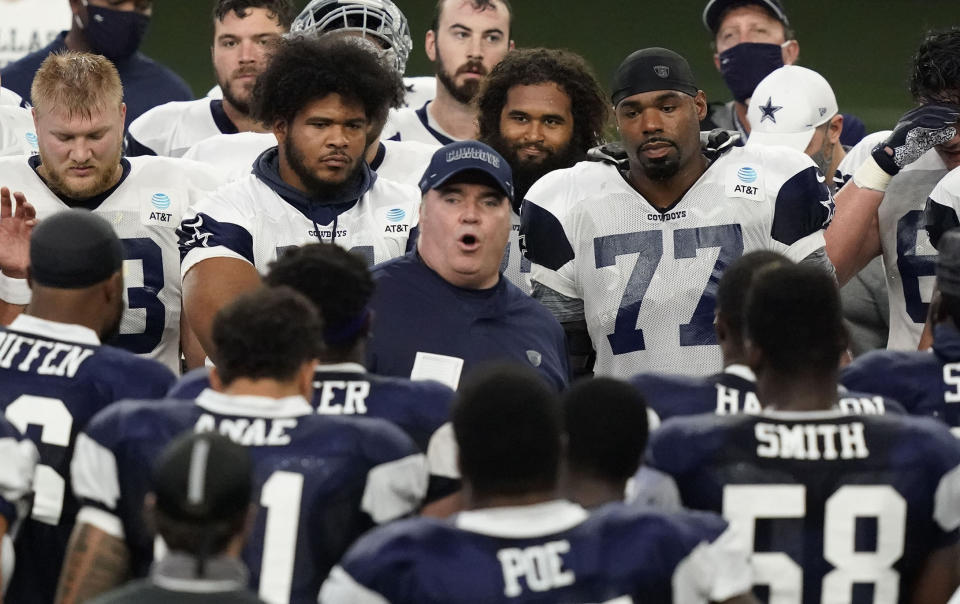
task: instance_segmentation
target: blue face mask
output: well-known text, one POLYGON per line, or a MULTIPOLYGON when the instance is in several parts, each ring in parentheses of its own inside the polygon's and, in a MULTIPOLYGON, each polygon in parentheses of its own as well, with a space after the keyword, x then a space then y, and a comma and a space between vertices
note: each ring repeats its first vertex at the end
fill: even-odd
POLYGON ((93 50, 113 61, 125 59, 133 55, 138 49, 144 36, 150 21, 150 16, 134 11, 123 11, 90 5, 86 0, 82 0, 88 14, 88 21, 86 26, 82 27, 85 37, 93 50))
POLYGON ((790 42, 782 44, 744 42, 730 48, 719 55, 721 76, 736 100, 742 103, 751 97, 756 86, 768 75, 776 69, 784 65, 781 48, 790 42))

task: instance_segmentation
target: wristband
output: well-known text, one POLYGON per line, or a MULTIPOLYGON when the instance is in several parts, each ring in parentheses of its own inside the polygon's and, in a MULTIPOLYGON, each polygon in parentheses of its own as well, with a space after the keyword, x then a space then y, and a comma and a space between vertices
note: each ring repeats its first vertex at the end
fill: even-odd
POLYGON ((21 305, 29 304, 32 294, 30 288, 26 279, 16 279, 0 274, 0 299, 10 304, 21 305))
POLYGON ((853 174, 853 182, 860 188, 872 190, 880 192, 885 192, 888 185, 893 176, 888 173, 880 167, 872 156, 869 156, 853 174))

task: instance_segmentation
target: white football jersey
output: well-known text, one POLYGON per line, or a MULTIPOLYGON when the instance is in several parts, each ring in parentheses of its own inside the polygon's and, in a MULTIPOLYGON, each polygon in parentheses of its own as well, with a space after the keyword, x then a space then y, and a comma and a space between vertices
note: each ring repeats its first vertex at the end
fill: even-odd
MULTIPOLYGON (((109 343, 162 362, 177 374, 180 370, 180 341, 181 296, 180 261, 176 229, 186 208, 202 196, 217 188, 222 183, 208 167, 198 163, 168 158, 139 157, 128 159, 130 170, 117 188, 92 211, 106 219, 114 228, 124 247, 125 310, 121 321, 120 335, 109 343)), ((4 185, 23 192, 30 203, 35 206, 39 220, 69 207, 49 189, 24 157, 0 158, 0 174, 4 175, 4 185)))
POLYGON ((185 275, 194 265, 209 258, 226 257, 247 260, 262 274, 267 272, 270 264, 288 247, 320 242, 334 243, 361 254, 371 266, 406 253, 411 230, 418 224, 420 196, 418 189, 377 177, 371 189, 351 208, 335 216, 331 209, 318 205, 312 210, 319 216, 325 210, 331 219, 317 222, 282 197, 260 178, 252 174, 226 185, 192 205, 184 216, 180 229, 182 254, 181 274, 185 275))
POLYGON ((0 156, 27 155, 33 155, 38 153, 38 141, 32 116, 31 111, 17 106, 0 105, 0 156))
MULTIPOLYGON (((225 178, 229 181, 237 180, 251 173, 252 166, 259 155, 269 148, 277 145, 277 140, 272 133, 258 133, 247 132, 229 135, 220 134, 201 141, 192 147, 183 157, 207 163, 221 171, 225 178)), ((397 182, 417 186, 434 153, 440 146, 411 141, 395 141, 385 140, 381 142, 379 151, 370 166, 380 177, 397 182)))
POLYGON ((500 271, 507 279, 527 294, 531 294, 531 262, 522 254, 519 243, 519 234, 521 223, 520 216, 511 211, 511 230, 501 266, 500 271))
POLYGON ((940 222, 940 224, 932 226, 938 227, 941 235, 946 231, 960 226, 960 166, 950 171, 940 180, 931 193, 927 202, 925 221, 929 229, 931 220, 940 222))
POLYGON ((237 134, 237 129, 227 116, 223 109, 222 100, 205 98, 197 100, 169 102, 151 109, 141 115, 128 126, 128 155, 154 155, 170 157, 182 157, 188 149, 200 141, 218 134, 237 134))
POLYGON ((22 97, 13 91, 5 88, 0 87, 0 106, 5 106, 9 105, 13 106, 20 107, 22 103, 22 97))
POLYGON ((522 210, 522 237, 527 255, 533 263, 531 278, 565 296, 583 300, 586 323, 597 354, 595 373, 625 377, 644 371, 705 375, 722 370, 721 355, 714 330, 715 297, 719 279, 726 267, 743 254, 763 248, 781 252, 797 262, 824 246, 823 229, 833 215, 833 199, 824 179, 808 156, 784 147, 735 148, 713 163, 699 180, 670 209, 661 212, 642 197, 613 165, 588 161, 544 175, 528 192, 522 210))
MULTIPOLYGON (((916 161, 903 168, 890 182, 878 211, 879 232, 890 308, 888 349, 916 350, 922 333, 934 287, 936 253, 925 230, 923 214, 926 200, 936 185, 947 173, 947 168, 935 149, 930 149, 916 161)), ((841 179, 847 180, 866 159, 875 145, 886 139, 890 132, 880 132, 867 136, 849 152, 837 168, 841 179)))
POLYGON ((436 94, 436 80, 435 76, 417 76, 415 77, 404 77, 403 80, 406 91, 404 102, 405 107, 421 107, 434 98, 436 94))
POLYGON ((418 108, 412 106, 390 111, 387 122, 381 134, 381 140, 387 139, 401 141, 418 141, 424 143, 436 145, 446 145, 459 140, 442 130, 429 114, 427 109, 430 103, 428 102, 418 108))

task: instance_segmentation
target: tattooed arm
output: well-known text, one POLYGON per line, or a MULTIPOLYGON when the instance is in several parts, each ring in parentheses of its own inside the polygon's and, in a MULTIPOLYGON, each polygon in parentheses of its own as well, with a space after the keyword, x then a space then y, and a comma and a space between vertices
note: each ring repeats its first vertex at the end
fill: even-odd
POLYGON ((55 601, 60 604, 71 604, 83 602, 122 584, 127 580, 130 569, 130 554, 123 539, 113 536, 90 524, 79 522, 75 527, 69 542, 65 559, 59 582, 55 601))

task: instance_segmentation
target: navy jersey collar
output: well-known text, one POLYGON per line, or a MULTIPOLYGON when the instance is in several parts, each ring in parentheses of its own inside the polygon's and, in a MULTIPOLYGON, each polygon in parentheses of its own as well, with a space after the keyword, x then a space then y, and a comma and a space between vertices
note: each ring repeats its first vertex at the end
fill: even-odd
POLYGON ((210 104, 210 111, 215 124, 221 133, 226 134, 237 134, 239 130, 229 117, 223 107, 223 103, 222 99, 211 99, 210 104))
POLYGON ((946 362, 960 361, 960 332, 955 327, 941 323, 934 326, 933 330, 934 334, 934 338, 933 349, 935 354, 946 362))
POLYGON ((433 128, 430 124, 427 108, 430 103, 430 100, 414 112, 426 130, 439 141, 441 145, 447 145, 456 142, 455 140, 433 128))
POLYGON ((360 198, 372 189, 377 177, 364 159, 359 178, 355 183, 346 186, 334 197, 327 199, 319 199, 313 198, 286 183, 279 175, 279 162, 278 149, 276 146, 268 149, 261 154, 254 163, 253 174, 284 200, 308 218, 322 225, 330 224, 336 217, 352 208, 359 202, 360 198))
POLYGON ((375 172, 379 169, 383 162, 385 158, 386 152, 386 148, 383 143, 378 141, 378 149, 373 161, 370 162, 370 169, 375 172))
MULTIPOLYGON (((90 198, 82 200, 73 199, 58 192, 50 189, 63 203, 72 208, 81 208, 93 211, 96 209, 120 187, 129 175, 132 167, 126 158, 121 158, 122 173, 120 178, 116 184, 102 193, 90 198)), ((50 188, 47 182, 40 174, 38 170, 41 164, 41 160, 39 154, 29 157, 28 162, 30 166, 45 185, 50 188)))

